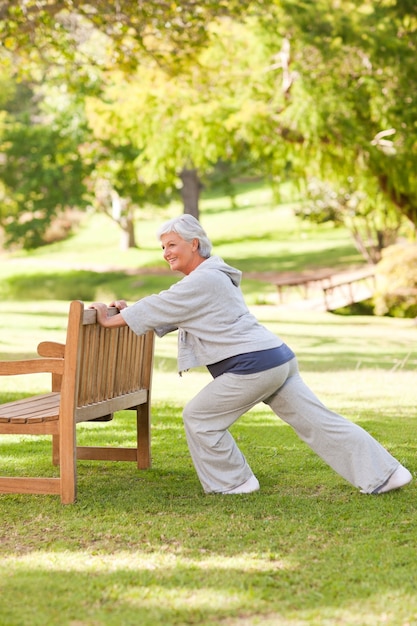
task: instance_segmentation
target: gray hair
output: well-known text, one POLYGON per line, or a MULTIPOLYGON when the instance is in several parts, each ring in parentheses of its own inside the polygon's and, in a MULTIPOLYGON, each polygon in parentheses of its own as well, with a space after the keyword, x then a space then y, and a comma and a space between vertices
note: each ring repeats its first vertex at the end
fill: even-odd
POLYGON ((200 254, 203 258, 208 258, 211 252, 212 244, 198 220, 190 214, 183 214, 172 219, 166 222, 158 229, 157 234, 158 240, 163 235, 171 232, 175 232, 187 242, 192 242, 193 239, 198 239, 199 243, 198 249, 200 254))

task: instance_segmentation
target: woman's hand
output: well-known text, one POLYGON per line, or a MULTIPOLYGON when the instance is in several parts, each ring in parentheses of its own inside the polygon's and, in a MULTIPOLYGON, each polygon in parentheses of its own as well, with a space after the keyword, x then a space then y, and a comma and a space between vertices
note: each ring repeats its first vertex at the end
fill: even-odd
MULTIPOLYGON (((88 307, 91 309, 95 309, 97 313, 97 322, 102 326, 107 328, 116 327, 122 327, 127 325, 123 318, 119 313, 110 317, 107 316, 108 309, 107 305, 103 303, 99 302, 94 302, 88 307)), ((124 304, 125 306, 116 307, 120 310, 122 308, 126 308, 127 304, 123 301, 116 301, 120 305, 124 304)), ((116 306, 116 303, 113 303, 109 306, 116 306)))
POLYGON ((97 320, 99 324, 104 325, 105 325, 105 321, 107 320, 107 308, 108 308, 106 304, 99 302, 94 302, 88 307, 91 309, 95 309, 97 313, 97 320))
POLYGON ((116 307, 119 311, 124 309, 128 306, 125 300, 114 300, 116 301, 112 301, 109 306, 112 307, 116 307))

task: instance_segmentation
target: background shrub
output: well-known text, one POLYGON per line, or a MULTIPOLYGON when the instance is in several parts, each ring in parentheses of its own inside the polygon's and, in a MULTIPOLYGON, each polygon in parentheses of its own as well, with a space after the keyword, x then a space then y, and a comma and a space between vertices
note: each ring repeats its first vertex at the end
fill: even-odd
POLYGON ((393 245, 384 250, 382 258, 376 267, 377 289, 374 298, 376 315, 389 315, 395 317, 417 317, 417 244, 412 244, 399 244, 393 245))

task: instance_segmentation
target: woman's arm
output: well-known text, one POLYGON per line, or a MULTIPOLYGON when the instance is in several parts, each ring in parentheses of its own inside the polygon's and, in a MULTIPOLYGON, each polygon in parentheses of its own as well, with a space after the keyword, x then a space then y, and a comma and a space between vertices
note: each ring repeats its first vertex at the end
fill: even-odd
POLYGON ((107 310, 108 308, 106 304, 98 302, 90 304, 90 309, 95 309, 97 313, 97 320, 100 325, 107 328, 121 327, 127 325, 121 314, 119 313, 110 317, 107 316, 107 310))

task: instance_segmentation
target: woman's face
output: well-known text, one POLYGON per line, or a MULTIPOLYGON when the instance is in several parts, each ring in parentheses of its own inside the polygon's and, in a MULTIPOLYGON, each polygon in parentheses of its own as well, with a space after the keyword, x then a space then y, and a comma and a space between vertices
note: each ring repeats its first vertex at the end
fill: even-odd
POLYGON ((194 239, 190 242, 185 241, 181 236, 174 232, 169 232, 171 233, 164 234, 160 237, 164 258, 168 263, 173 271, 178 271, 186 275, 187 275, 192 271, 204 260, 200 255, 198 251, 198 239, 194 239))

